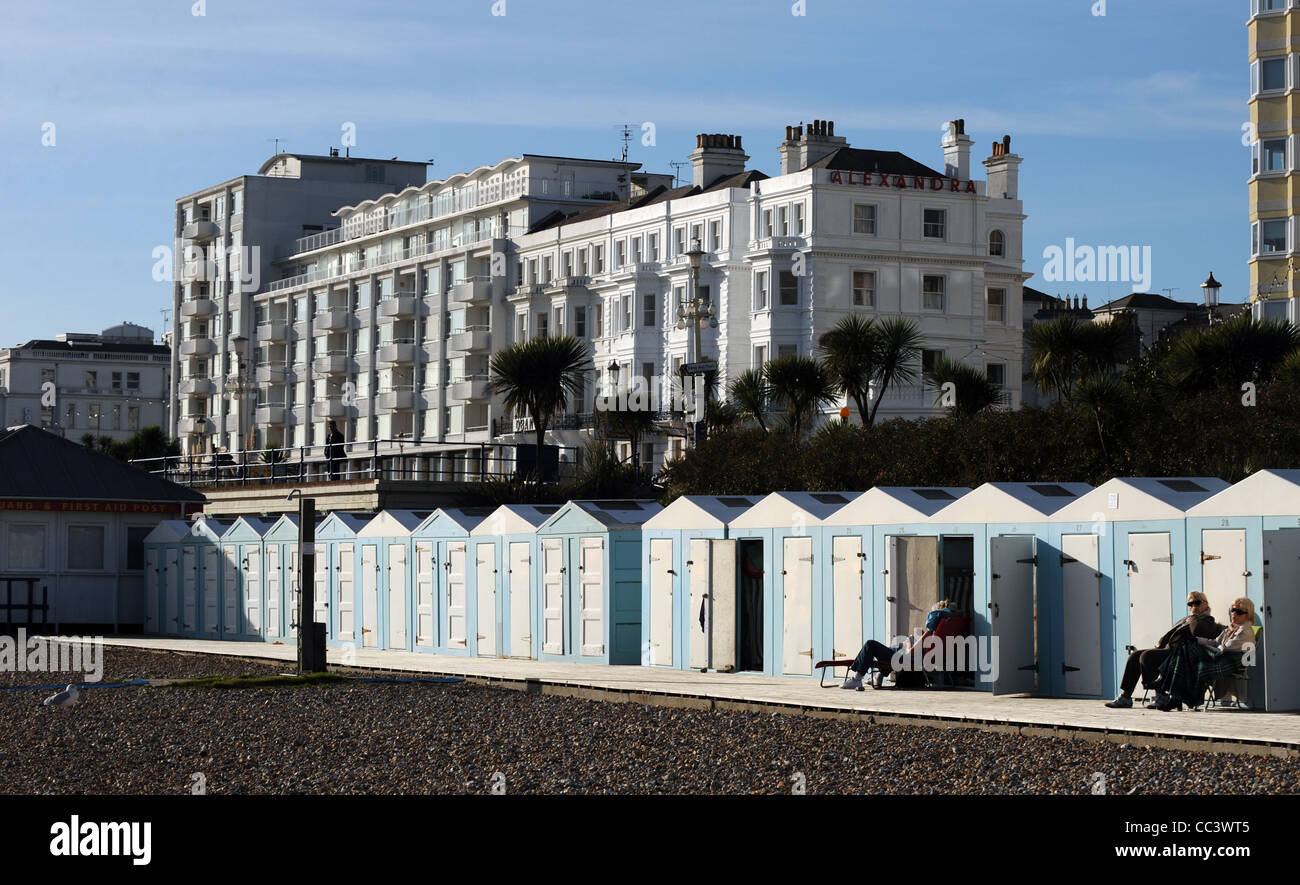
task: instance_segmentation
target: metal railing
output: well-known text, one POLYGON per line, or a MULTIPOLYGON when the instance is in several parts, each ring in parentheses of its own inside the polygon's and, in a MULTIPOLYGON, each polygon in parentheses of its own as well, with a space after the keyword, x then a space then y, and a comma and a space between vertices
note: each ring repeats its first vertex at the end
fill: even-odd
MULTIPOLYGON (((433 443, 407 439, 382 439, 338 444, 331 458, 327 445, 270 448, 227 453, 206 453, 131 460, 131 464, 152 474, 188 487, 213 488, 310 483, 314 482, 387 480, 462 483, 531 476, 535 470, 532 445, 501 443, 433 443)), ((559 445, 556 454, 558 469, 546 471, 546 481, 566 481, 575 478, 580 449, 559 445)), ((490 429, 485 425, 464 432, 480 432, 490 429)))
POLYGON ((0 577, 0 624, 20 626, 42 624, 48 623, 48 587, 44 578, 34 577, 0 577), (26 594, 20 594, 20 600, 25 596, 25 601, 14 602, 14 593, 15 585, 26 585, 26 594), (16 610, 24 613, 23 617, 14 617, 16 610), (37 585, 39 585, 39 602, 37 598, 37 585))

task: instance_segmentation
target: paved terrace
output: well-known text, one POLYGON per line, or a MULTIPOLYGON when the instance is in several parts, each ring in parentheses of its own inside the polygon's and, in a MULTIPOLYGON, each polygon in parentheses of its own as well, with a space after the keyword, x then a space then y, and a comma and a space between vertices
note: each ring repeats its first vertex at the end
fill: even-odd
MULTIPOLYGON (((331 648, 327 655, 331 664, 411 673, 462 676, 474 682, 539 693, 549 693, 603 700, 700 709, 722 709, 859 719, 884 723, 976 728, 1013 733, 1206 751, 1300 757, 1300 715, 1213 709, 1203 712, 1164 713, 1136 707, 1124 710, 1108 710, 1101 701, 994 695, 974 690, 871 690, 853 692, 819 687, 816 679, 706 673, 645 667, 593 665, 331 648)), ((108 645, 297 662, 295 645, 188 639, 111 637, 103 641, 108 645)))

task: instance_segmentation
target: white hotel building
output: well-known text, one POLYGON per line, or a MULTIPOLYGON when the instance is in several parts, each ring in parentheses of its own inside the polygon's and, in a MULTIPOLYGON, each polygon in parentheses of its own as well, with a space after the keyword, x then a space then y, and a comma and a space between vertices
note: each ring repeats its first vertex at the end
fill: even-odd
MULTIPOLYGON (((594 371, 582 401, 558 422, 554 442, 581 446, 597 392, 608 389, 615 363, 621 379, 667 376, 688 359, 688 330, 676 329, 677 307, 692 296, 687 251, 696 240, 704 251, 699 293, 714 305, 718 328, 704 330, 701 356, 719 361, 721 389, 742 370, 787 353, 815 355, 819 337, 849 312, 913 318, 923 333, 927 363, 940 353, 981 368, 1008 389, 1013 408, 1020 402, 1022 227, 1017 158, 1004 140, 985 162, 987 181, 970 180, 970 139, 956 120, 943 140, 941 171, 894 152, 852 149, 827 120, 787 129, 776 177, 749 169, 738 135, 700 135, 692 156, 692 183, 674 188, 671 176, 641 173, 637 164, 528 155, 338 208, 335 228, 300 238, 280 267, 285 276, 254 294, 250 359, 260 392, 252 420, 256 445, 319 445, 328 417, 337 420, 348 441, 471 444, 530 441, 529 423, 505 414, 486 388, 491 353, 530 336, 568 333, 592 342, 594 371)), ((934 393, 917 384, 887 392, 880 417, 934 415, 934 393)), ((237 444, 246 423, 218 415, 227 435, 191 438, 193 450, 237 444)), ((667 435, 647 443, 643 458, 656 466, 683 440, 667 435)))

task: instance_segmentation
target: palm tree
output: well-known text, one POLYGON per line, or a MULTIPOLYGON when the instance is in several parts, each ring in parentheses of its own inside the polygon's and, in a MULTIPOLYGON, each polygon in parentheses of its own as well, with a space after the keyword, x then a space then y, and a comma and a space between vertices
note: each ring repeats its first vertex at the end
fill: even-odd
POLYGON ((800 437, 803 426, 823 407, 835 403, 839 397, 836 386, 825 366, 811 357, 799 355, 788 355, 768 362, 763 371, 767 394, 771 400, 782 403, 785 408, 785 421, 796 438, 800 437))
POLYGON ((1103 456, 1109 457, 1106 444, 1106 425, 1113 423, 1126 399, 1130 396, 1130 391, 1122 379, 1112 376, 1090 376, 1080 379, 1073 391, 1072 399, 1088 411, 1095 423, 1103 456))
POLYGON ((767 391, 763 368, 744 370, 732 381, 728 389, 729 398, 735 409, 737 416, 742 419, 752 418, 757 421, 761 428, 766 432, 765 414, 767 403, 767 391))
POLYGON ((1180 390, 1191 392, 1213 389, 1221 384, 1236 386, 1246 382, 1268 382, 1300 344, 1300 332, 1287 322, 1279 320, 1256 320, 1247 313, 1240 317, 1209 328, 1185 333, 1175 340, 1165 362, 1166 374, 1173 386, 1180 390))
POLYGON ((1059 400, 1069 396, 1085 359, 1081 340, 1083 323, 1075 316, 1067 314, 1050 321, 1030 326, 1026 333, 1031 360, 1031 376, 1043 393, 1055 392, 1059 400))
POLYGON ((943 405, 944 395, 943 386, 948 383, 954 384, 955 400, 949 405, 954 415, 965 417, 1007 402, 1009 397, 1000 385, 988 379, 985 373, 964 363, 941 356, 926 375, 936 388, 936 405, 943 405))
POLYGON ((845 394, 856 406, 865 426, 870 415, 871 385, 877 372, 880 353, 880 339, 872 319, 853 313, 843 317, 834 328, 821 336, 819 343, 821 358, 839 392, 845 394))
POLYGON ((583 390, 585 374, 592 368, 586 343, 571 336, 535 338, 498 351, 491 359, 489 390, 502 397, 504 407, 511 412, 526 412, 532 419, 536 436, 537 453, 539 468, 545 434, 555 413, 561 410, 570 397, 580 396, 583 390))
POLYGON ((901 317, 890 317, 876 324, 878 350, 876 360, 877 368, 876 373, 877 389, 868 424, 873 424, 878 410, 888 388, 897 383, 909 383, 917 380, 922 338, 919 328, 912 320, 901 317))

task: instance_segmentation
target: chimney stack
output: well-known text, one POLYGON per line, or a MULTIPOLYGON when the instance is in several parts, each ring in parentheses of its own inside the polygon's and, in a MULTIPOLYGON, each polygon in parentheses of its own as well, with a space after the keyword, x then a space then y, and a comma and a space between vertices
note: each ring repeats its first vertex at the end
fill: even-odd
POLYGON ((965 132, 964 119, 957 119, 950 122, 941 143, 944 151, 945 176, 962 180, 970 180, 970 151, 974 142, 965 132))
POLYGON ((1011 152, 1011 135, 1005 135, 1002 142, 993 142, 991 156, 983 162, 987 170, 987 196, 992 199, 1001 199, 1018 200, 1018 168, 1023 159, 1011 152))
POLYGON ((796 126, 786 126, 786 137, 778 149, 781 159, 781 175, 790 174, 801 170, 839 149, 848 145, 846 138, 834 136, 834 121, 824 120, 814 120, 806 126, 802 123, 796 126))
POLYGON ((696 148, 689 157, 692 163, 694 185, 702 189, 708 187, 720 178, 745 172, 745 164, 749 157, 743 152, 741 136, 726 134, 698 134, 696 148))

